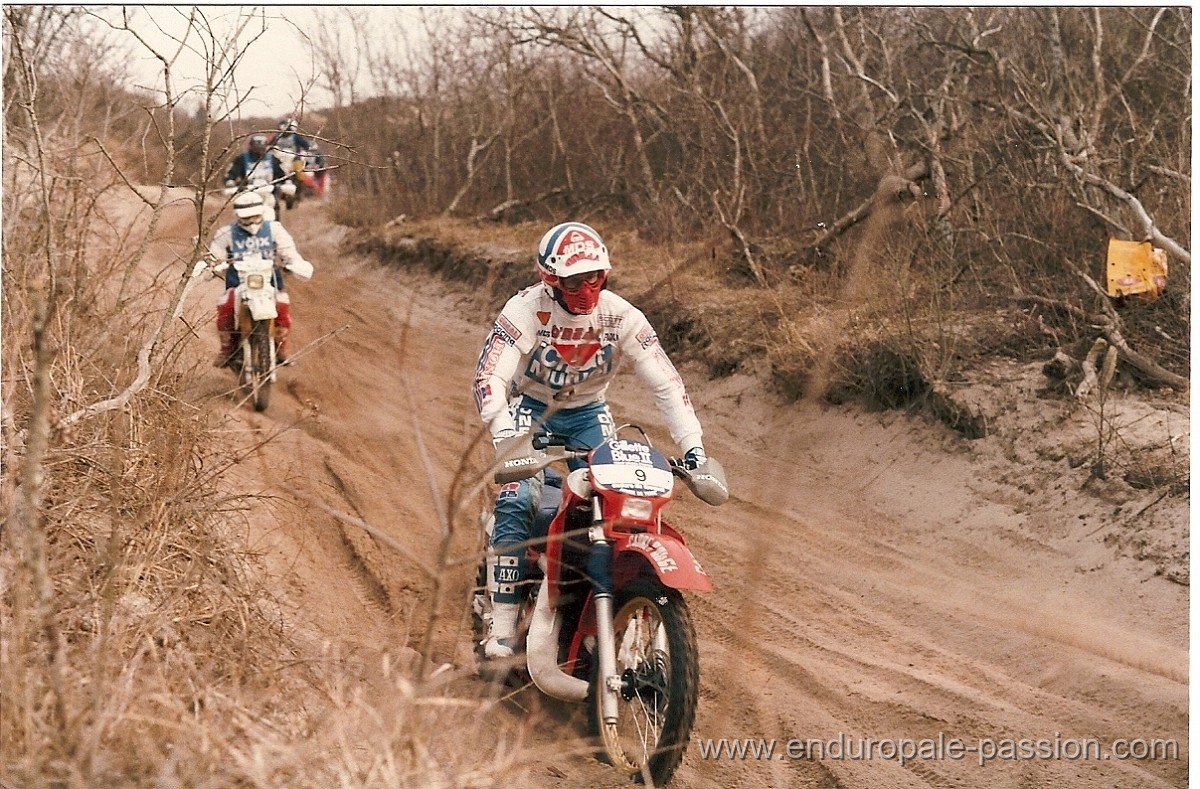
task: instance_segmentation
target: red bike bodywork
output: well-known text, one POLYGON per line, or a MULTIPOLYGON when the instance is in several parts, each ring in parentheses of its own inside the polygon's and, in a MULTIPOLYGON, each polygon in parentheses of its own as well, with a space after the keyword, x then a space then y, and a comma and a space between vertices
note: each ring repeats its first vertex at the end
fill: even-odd
MULTIPOLYGON (((665 586, 682 591, 708 592, 713 589, 712 581, 688 547, 682 535, 661 518, 661 510, 672 497, 672 490, 668 489, 660 495, 635 495, 605 486, 590 472, 594 451, 588 455, 590 484, 593 496, 598 497, 604 517, 603 524, 605 538, 612 546, 610 575, 614 592, 637 577, 652 576, 665 586), (650 502, 650 515, 630 518, 614 514, 623 512, 625 500, 631 497, 650 502)), ((552 609, 557 609, 563 591, 565 562, 563 555, 569 514, 580 509, 591 510, 592 501, 577 494, 564 479, 562 501, 547 533, 547 544, 544 552, 548 599, 552 609)), ((569 674, 574 672, 584 639, 596 635, 595 608, 591 603, 593 591, 589 591, 579 622, 566 623, 571 630, 564 671, 569 674)))

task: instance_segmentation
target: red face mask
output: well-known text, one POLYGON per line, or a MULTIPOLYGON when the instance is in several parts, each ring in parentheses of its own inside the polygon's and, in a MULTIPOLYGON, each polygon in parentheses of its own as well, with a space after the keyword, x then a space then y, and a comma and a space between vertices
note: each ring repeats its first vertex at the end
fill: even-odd
POLYGON ((558 293, 567 310, 573 314, 580 315, 590 314, 597 305, 600 293, 603 289, 607 278, 607 271, 597 271, 563 278, 546 278, 556 280, 548 282, 558 293), (568 288, 568 284, 574 286, 573 290, 568 288))

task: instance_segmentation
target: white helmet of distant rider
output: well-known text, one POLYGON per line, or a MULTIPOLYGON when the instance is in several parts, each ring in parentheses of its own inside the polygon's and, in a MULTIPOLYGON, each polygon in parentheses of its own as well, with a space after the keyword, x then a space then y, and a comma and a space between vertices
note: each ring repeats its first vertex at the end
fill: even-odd
POLYGON ((588 225, 577 222, 565 222, 552 227, 540 240, 537 256, 537 268, 542 281, 549 287, 556 301, 572 314, 581 315, 590 314, 598 302, 600 293, 604 289, 611 266, 607 249, 599 233, 588 225))
POLYGON ((290 118, 282 118, 278 124, 278 128, 282 133, 295 132, 297 129, 297 125, 294 119, 290 118))
POLYGON ((267 152, 268 147, 268 143, 266 135, 262 134, 252 134, 248 141, 248 146, 250 153, 260 157, 267 152))
POLYGON ((233 208, 238 224, 250 234, 256 234, 264 221, 265 207, 263 197, 255 191, 243 192, 236 196, 233 202, 233 208))

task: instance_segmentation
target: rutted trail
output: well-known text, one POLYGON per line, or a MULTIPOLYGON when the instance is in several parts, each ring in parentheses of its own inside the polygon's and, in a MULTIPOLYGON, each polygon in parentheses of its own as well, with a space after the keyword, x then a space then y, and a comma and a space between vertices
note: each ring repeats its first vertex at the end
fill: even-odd
MULTIPOLYGON (((1187 588, 1157 578, 1141 563, 1112 559, 1099 572, 1082 572, 1072 539, 1040 540, 1025 534, 1018 510, 988 494, 987 474, 956 441, 919 422, 804 404, 782 406, 745 375, 710 382, 682 369, 706 432, 706 447, 727 467, 734 499, 716 510, 680 491, 673 513, 717 586, 711 595, 690 597, 701 643, 701 701, 695 738, 964 738, 1176 738, 1183 759, 1138 762, 1029 759, 980 766, 972 759, 787 761, 703 760, 693 747, 674 783, 686 787, 1027 787, 1164 787, 1187 785, 1187 588)), ((265 562, 310 638, 370 650, 407 646, 420 651, 435 599, 433 578, 447 522, 455 526, 445 546, 453 556, 466 556, 478 545, 469 523, 482 498, 463 500, 460 492, 487 456, 468 387, 489 318, 430 277, 338 255, 340 234, 317 204, 306 204, 283 218, 317 271, 310 283, 289 285, 295 312, 294 355, 268 412, 260 416, 217 395, 208 407, 230 416, 228 438, 249 443, 280 433, 258 449, 257 484, 279 498, 250 520, 265 562)), ((473 568, 464 561, 445 574, 430 650, 435 663, 466 664, 470 655, 462 609, 473 568)), ((610 770, 583 755, 532 768, 522 784, 551 787, 626 785, 610 770)), ((617 419, 647 425, 655 441, 671 447, 649 396, 628 373, 611 393, 617 419)), ((579 735, 583 726, 555 710, 533 728, 534 746, 545 749, 564 726, 579 735)), ((202 323, 203 352, 212 353, 211 287, 189 300, 190 319, 202 323)), ((495 707, 497 731, 516 730, 523 714, 512 704, 495 707)), ((210 396, 229 388, 228 374, 213 369, 204 380, 210 396)))

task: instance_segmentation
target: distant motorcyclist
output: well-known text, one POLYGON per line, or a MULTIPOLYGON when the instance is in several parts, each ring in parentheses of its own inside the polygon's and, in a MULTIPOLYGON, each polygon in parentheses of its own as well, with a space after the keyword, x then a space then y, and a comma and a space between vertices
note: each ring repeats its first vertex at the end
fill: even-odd
POLYGON ((290 118, 284 118, 279 121, 278 127, 279 131, 271 142, 272 146, 281 150, 302 154, 307 152, 313 147, 313 143, 298 132, 295 120, 290 118))
MULTIPOLYGON (((565 222, 550 229, 542 238, 537 251, 537 270, 541 281, 517 293, 503 307, 484 343, 474 378, 475 403, 496 444, 520 433, 545 430, 593 448, 613 436, 616 427, 605 398, 608 387, 622 360, 630 363, 638 378, 651 390, 672 437, 684 453, 685 467, 695 470, 707 464, 701 427, 680 377, 643 312, 605 287, 611 266, 608 251, 596 230, 580 222, 565 222), (521 393, 510 403, 513 391, 521 393)), ((542 475, 502 486, 496 498, 492 547, 497 555, 492 595, 492 617, 484 654, 489 658, 511 657, 518 611, 518 586, 524 579, 525 553, 544 484, 542 475)))
POLYGON ((333 173, 328 167, 326 155, 315 141, 308 155, 308 165, 312 172, 314 189, 317 195, 327 201, 329 197, 329 190, 333 180, 333 173))
POLYGON ((268 141, 265 134, 252 134, 247 141, 247 148, 233 160, 225 176, 226 185, 240 189, 257 187, 282 181, 287 175, 278 159, 269 149, 268 141))
MULTIPOLYGON (((229 366, 238 348, 238 341, 235 317, 235 296, 239 277, 231 262, 249 256, 261 256, 269 260, 282 260, 284 268, 307 280, 311 275, 312 266, 301 257, 289 232, 278 222, 264 219, 264 200, 257 192, 247 191, 236 196, 232 205, 237 220, 218 229, 208 247, 208 258, 217 264, 212 268, 215 274, 224 274, 226 290, 218 303, 216 322, 221 346, 213 364, 217 367, 229 366)), ((289 295, 284 291, 282 271, 277 265, 272 282, 277 290, 276 355, 279 364, 287 362, 287 341, 292 324, 289 295)))

